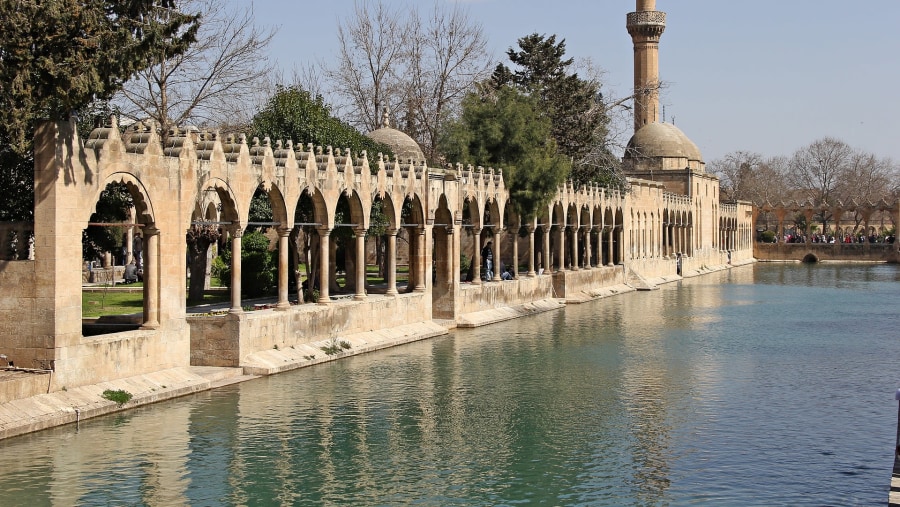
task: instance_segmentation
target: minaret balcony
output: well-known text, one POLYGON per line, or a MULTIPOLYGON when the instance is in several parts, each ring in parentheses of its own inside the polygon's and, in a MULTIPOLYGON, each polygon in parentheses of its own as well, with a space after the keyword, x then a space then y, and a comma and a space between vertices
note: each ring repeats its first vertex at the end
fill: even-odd
POLYGON ((665 29, 666 13, 661 11, 639 11, 628 13, 627 15, 626 28, 631 36, 660 37, 665 29))

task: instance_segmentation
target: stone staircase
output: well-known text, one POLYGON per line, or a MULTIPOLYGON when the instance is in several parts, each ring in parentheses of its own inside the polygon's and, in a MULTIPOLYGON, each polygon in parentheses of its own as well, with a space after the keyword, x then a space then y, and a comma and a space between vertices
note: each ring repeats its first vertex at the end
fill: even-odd
POLYGON ((649 282, 638 273, 631 269, 627 269, 626 284, 638 291, 642 291, 659 290, 658 286, 649 282))

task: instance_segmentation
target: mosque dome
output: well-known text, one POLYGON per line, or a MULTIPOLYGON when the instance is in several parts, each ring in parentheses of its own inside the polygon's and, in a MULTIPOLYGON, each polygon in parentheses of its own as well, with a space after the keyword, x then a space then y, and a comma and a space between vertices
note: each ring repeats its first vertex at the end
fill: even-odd
POLYGON ((667 123, 650 123, 640 128, 629 141, 625 153, 625 159, 672 158, 683 158, 689 161, 702 162, 702 156, 698 147, 679 129, 675 125, 667 123))
POLYGON ((389 123, 389 114, 385 112, 382 119, 382 126, 366 135, 373 140, 386 145, 390 147, 397 159, 401 162, 405 163, 411 159, 415 164, 420 164, 426 161, 423 151, 417 142, 408 135, 401 131, 391 127, 389 123))

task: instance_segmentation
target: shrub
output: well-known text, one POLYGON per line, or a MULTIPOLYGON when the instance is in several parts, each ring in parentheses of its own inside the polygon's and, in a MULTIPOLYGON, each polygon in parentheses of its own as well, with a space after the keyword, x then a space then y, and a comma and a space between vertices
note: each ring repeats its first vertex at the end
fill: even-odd
MULTIPOLYGON (((252 231, 242 236, 241 247, 241 282, 243 295, 252 298, 271 294, 275 286, 275 281, 277 277, 277 260, 272 259, 278 253, 269 251, 269 238, 259 231, 252 231)), ((221 257, 221 266, 214 262, 214 267, 223 285, 230 286, 231 278, 231 250, 223 250, 221 257)))
POLYGON ((759 234, 759 241, 766 243, 775 243, 775 232, 770 230, 766 230, 759 234))
POLYGON ((103 398, 116 403, 120 406, 124 405, 126 403, 132 399, 133 395, 127 391, 121 390, 105 390, 102 394, 103 398))

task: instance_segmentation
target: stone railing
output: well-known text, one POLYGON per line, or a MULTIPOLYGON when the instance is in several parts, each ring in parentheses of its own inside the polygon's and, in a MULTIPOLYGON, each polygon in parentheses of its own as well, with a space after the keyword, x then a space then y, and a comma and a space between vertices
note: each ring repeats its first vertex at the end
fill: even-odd
POLYGON ((641 11, 637 12, 632 12, 627 14, 626 26, 629 27, 645 25, 665 25, 666 19, 666 13, 661 11, 641 11))
POLYGON ((34 260, 33 250, 34 242, 34 226, 33 222, 0 222, 0 260, 34 260))

